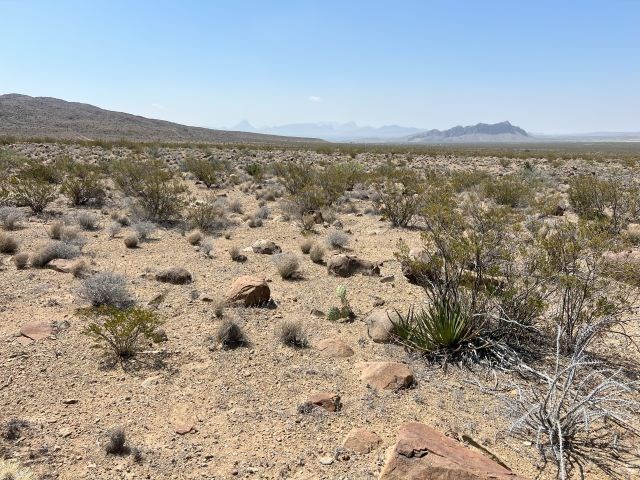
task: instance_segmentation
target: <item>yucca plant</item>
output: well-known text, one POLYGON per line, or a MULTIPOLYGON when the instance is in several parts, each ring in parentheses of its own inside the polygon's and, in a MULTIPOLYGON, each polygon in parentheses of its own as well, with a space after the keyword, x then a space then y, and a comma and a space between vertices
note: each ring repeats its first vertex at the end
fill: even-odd
POLYGON ((444 300, 440 300, 417 312, 412 306, 406 315, 398 314, 398 320, 392 322, 394 327, 393 332, 399 343, 403 344, 411 349, 422 353, 448 357, 464 350, 475 351, 482 327, 480 323, 472 317, 463 305, 444 300))

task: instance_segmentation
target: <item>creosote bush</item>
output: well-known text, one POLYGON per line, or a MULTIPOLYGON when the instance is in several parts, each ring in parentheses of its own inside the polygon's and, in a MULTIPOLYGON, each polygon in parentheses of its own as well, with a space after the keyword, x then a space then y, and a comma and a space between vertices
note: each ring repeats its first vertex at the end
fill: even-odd
POLYGON ((90 204, 96 206, 103 205, 106 193, 98 172, 96 168, 88 165, 80 164, 74 164, 68 169, 68 173, 61 186, 61 191, 69 200, 72 205, 77 206, 90 204))
POLYGON ((108 306, 111 307, 123 307, 127 306, 131 303, 132 298, 127 287, 127 280, 123 275, 111 272, 98 272, 84 279, 82 282, 78 293, 81 298, 89 302, 94 307, 108 306))
POLYGON ((27 206, 31 209, 33 213, 41 213, 57 196, 57 185, 35 178, 19 176, 15 177, 10 180, 10 189, 13 199, 18 206, 27 206))
POLYGON ((333 230, 327 234, 326 241, 327 245, 333 249, 344 250, 348 245, 350 240, 350 236, 342 230, 333 230))
POLYGON ((316 243, 314 243, 309 252, 310 259, 315 263, 319 264, 322 263, 324 258, 325 252, 324 248, 320 245, 316 243))
POLYGON ((92 320, 83 332, 94 341, 94 348, 102 349, 118 358, 128 358, 133 356, 146 344, 162 341, 156 330, 163 324, 155 312, 138 307, 120 308, 109 306, 104 306, 86 312, 87 319, 92 320))
POLYGON ((190 228, 197 228, 204 232, 212 232, 224 229, 229 223, 226 213, 224 203, 213 196, 209 196, 203 200, 199 200, 191 203, 186 210, 186 221, 190 228))
POLYGON ((292 320, 284 320, 277 327, 276 333, 281 343, 289 347, 300 349, 308 347, 309 343, 307 334, 301 322, 292 320))

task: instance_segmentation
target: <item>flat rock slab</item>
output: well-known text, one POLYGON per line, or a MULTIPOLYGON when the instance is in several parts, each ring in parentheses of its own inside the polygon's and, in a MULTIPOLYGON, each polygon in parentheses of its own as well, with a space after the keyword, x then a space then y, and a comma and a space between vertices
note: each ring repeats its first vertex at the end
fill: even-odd
POLYGON ((172 410, 170 414, 170 423, 175 433, 183 435, 197 431, 196 426, 198 419, 190 405, 177 405, 172 410))
POLYGON ((48 338, 51 335, 55 333, 55 329, 50 323, 42 322, 29 322, 21 327, 20 332, 21 335, 30 339, 36 341, 48 338))
POLYGON ((361 372, 360 379, 375 388, 381 390, 397 390, 411 386, 414 380, 412 372, 406 364, 398 362, 389 362, 382 361, 378 362, 364 362, 357 365, 361 372))
POLYGON ((488 457, 474 450, 469 449, 459 442, 423 424, 415 422, 402 424, 398 433, 396 444, 390 449, 378 480, 403 480, 407 479, 420 480, 524 480, 507 468, 488 457))
POLYGON ((48 268, 61 273, 71 273, 76 260, 61 259, 53 259, 45 266, 48 268))
POLYGON ((346 437, 343 443, 343 447, 348 450, 360 454, 367 454, 379 447, 383 440, 374 432, 365 428, 353 428, 346 437))
POLYGON ((354 350, 342 340, 338 338, 328 338, 319 342, 317 346, 318 350, 324 355, 329 357, 338 358, 346 358, 354 355, 354 350))

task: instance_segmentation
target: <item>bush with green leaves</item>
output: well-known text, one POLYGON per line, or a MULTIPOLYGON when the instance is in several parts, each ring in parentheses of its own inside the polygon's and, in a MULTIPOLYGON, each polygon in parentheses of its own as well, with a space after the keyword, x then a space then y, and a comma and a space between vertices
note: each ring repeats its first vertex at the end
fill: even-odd
POLYGON ((488 179, 484 184, 484 191, 485 195, 495 201, 498 205, 507 206, 514 208, 526 207, 530 204, 534 197, 534 193, 529 185, 520 175, 514 174, 509 174, 499 178, 488 179))
POLYGON ((245 172, 251 176, 256 181, 262 181, 264 174, 264 167, 258 163, 254 162, 249 164, 244 167, 245 172))
POLYGON ((57 198, 58 192, 57 186, 53 183, 50 183, 39 178, 19 175, 10 179, 10 189, 13 202, 19 206, 27 206, 35 213, 42 213, 50 203, 57 198))
POLYGON ((184 162, 184 167, 200 181, 203 182, 208 188, 219 182, 220 178, 227 168, 226 164, 224 162, 211 158, 201 158, 189 157, 184 162))
POLYGON ((327 313, 327 318, 331 321, 348 320, 352 320, 356 317, 351 307, 347 297, 347 288, 343 285, 339 285, 336 289, 336 294, 340 301, 340 307, 330 307, 327 313))
POLYGON ((640 218, 640 192, 636 186, 628 186, 620 179, 600 179, 591 175, 581 175, 573 178, 569 183, 568 195, 570 204, 578 215, 583 219, 602 222, 610 232, 617 234, 630 223, 640 218))
POLYGON ((157 332, 162 323, 155 312, 143 308, 133 307, 122 309, 108 306, 90 310, 85 314, 91 322, 82 332, 94 341, 94 348, 102 349, 119 358, 128 358, 133 356, 146 344, 163 340, 157 332))
POLYGON ((415 171, 409 169, 386 166, 379 168, 375 176, 379 194, 374 198, 374 207, 395 227, 407 227, 413 224, 420 211, 424 200, 425 182, 415 171))
POLYGON ((98 171, 95 167, 83 164, 74 164, 70 167, 61 187, 61 191, 69 200, 72 205, 77 206, 90 204, 97 206, 102 205, 106 196, 106 192, 98 171))
POLYGON ((229 225, 229 220, 227 217, 225 207, 223 202, 213 196, 209 196, 203 200, 192 201, 186 208, 185 217, 188 227, 192 229, 198 229, 204 232, 214 232, 223 229, 229 225))

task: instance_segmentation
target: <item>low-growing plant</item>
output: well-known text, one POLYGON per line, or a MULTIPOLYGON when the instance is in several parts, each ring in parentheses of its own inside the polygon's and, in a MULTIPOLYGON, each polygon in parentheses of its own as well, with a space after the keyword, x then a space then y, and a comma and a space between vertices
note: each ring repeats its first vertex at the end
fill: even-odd
POLYGON ((203 238, 202 232, 198 230, 192 230, 187 236, 187 240, 189 244, 194 245, 199 245, 203 238))
POLYGON ((24 221, 25 216, 21 210, 17 208, 13 207, 0 207, 0 222, 5 230, 12 231, 18 229, 20 222, 24 221))
POLYGON ((37 480, 33 473, 29 468, 23 466, 18 462, 14 460, 6 460, 0 457, 0 480, 37 480))
POLYGON ((237 323, 232 320, 225 320, 219 327, 216 332, 215 339, 216 344, 219 345, 224 349, 233 349, 248 345, 248 340, 243 330, 237 323))
POLYGON ((207 256, 211 256, 212 253, 214 248, 213 242, 209 240, 202 240, 200 244, 199 251, 206 255, 207 256))
POLYGON ((311 249, 314 245, 315 243, 312 239, 308 238, 303 240, 300 244, 300 248, 303 254, 309 254, 311 249))
POLYGON ((516 174, 510 174, 502 177, 487 180, 484 184, 484 191, 485 195, 493 200, 499 205, 515 208, 528 206, 533 199, 533 192, 531 188, 528 184, 522 177, 516 174))
POLYGON ((117 222, 111 222, 107 228, 107 233, 109 237, 110 238, 114 238, 118 236, 122 230, 122 226, 117 222))
POLYGON ((126 235, 123 240, 123 242, 127 248, 131 249, 139 247, 138 246, 140 241, 138 235, 134 234, 136 233, 133 233, 126 235))
POLYGON ((135 234, 139 241, 144 241, 148 239, 157 229, 157 225, 155 223, 148 221, 140 221, 131 225, 131 229, 135 232, 135 234))
POLYGON ((62 230, 66 227, 65 226, 64 222, 60 220, 55 220, 57 221, 52 222, 50 226, 48 231, 49 237, 56 240, 60 240, 62 234, 62 230))
POLYGON ((27 266, 29 259, 29 254, 25 252, 21 252, 13 256, 13 260, 14 264, 18 270, 25 269, 27 266))
POLYGON ((13 199, 18 206, 27 206, 31 209, 33 213, 42 213, 46 208, 57 196, 57 185, 41 180, 33 178, 13 177, 10 181, 10 188, 13 199))
POLYGON ((197 228, 205 232, 209 232, 218 231, 226 227, 229 223, 225 210, 224 203, 212 196, 205 199, 194 202, 189 205, 186 210, 186 221, 190 228, 197 228))
POLYGON ((30 259, 32 267, 37 268, 44 268, 51 260, 58 259, 70 259, 77 258, 81 252, 78 246, 60 241, 51 241, 43 247, 32 254, 30 259))
POLYGON ((238 262, 243 262, 247 260, 247 257, 243 254, 241 253, 240 248, 236 245, 232 245, 229 250, 229 254, 232 260, 238 262))
POLYGON ((343 319, 347 320, 351 320, 356 317, 353 311, 347 298, 347 290, 345 286, 339 285, 336 289, 336 294, 339 299, 341 304, 340 307, 332 307, 328 310, 327 314, 327 318, 331 321, 337 321, 343 319))
POLYGON ((83 230, 92 231, 99 229, 100 220, 100 216, 91 212, 87 211, 81 211, 76 214, 76 221, 80 226, 83 230))
POLYGON ((78 293, 79 297, 88 302, 94 307, 108 306, 109 307, 126 307, 132 303, 132 298, 127 286, 127 280, 124 275, 111 272, 98 272, 86 278, 82 281, 78 293))
POLYGON ((75 206, 86 205, 90 204, 98 206, 103 204, 106 194, 104 186, 96 169, 90 166, 82 164, 74 164, 70 169, 61 187, 61 193, 68 197, 71 204, 75 206))
POLYGON ((315 263, 319 263, 318 264, 322 263, 324 258, 325 252, 323 247, 317 243, 315 243, 311 248, 309 252, 310 259, 315 263))
POLYGON ((8 254, 12 254, 17 252, 19 245, 16 239, 11 235, 5 232, 0 232, 0 253, 8 254))
POLYGON ((348 245, 350 240, 350 236, 342 230, 333 230, 327 234, 326 241, 327 245, 333 249, 344 250, 348 245))
POLYGON ((83 332, 93 340, 95 348, 104 350, 119 358, 128 358, 134 356, 142 348, 144 343, 157 342, 162 341, 156 331, 163 324, 155 312, 137 307, 133 307, 121 309, 110 306, 105 306, 89 311, 86 315, 90 322, 83 332))
POLYGON ((284 320, 278 325, 276 333, 281 343, 289 347, 300 349, 307 348, 309 344, 308 336, 301 322, 293 320, 284 320))
POLYGON ((272 260, 278 272, 283 279, 291 279, 300 276, 300 263, 298 258, 295 254, 289 253, 280 253, 272 255, 272 260))
POLYGON ((202 182, 208 187, 215 185, 218 181, 219 177, 223 174, 226 169, 226 165, 221 161, 210 158, 206 159, 190 157, 184 161, 185 168, 195 176, 198 180, 202 182))

